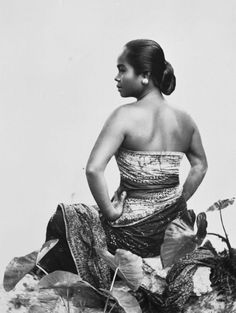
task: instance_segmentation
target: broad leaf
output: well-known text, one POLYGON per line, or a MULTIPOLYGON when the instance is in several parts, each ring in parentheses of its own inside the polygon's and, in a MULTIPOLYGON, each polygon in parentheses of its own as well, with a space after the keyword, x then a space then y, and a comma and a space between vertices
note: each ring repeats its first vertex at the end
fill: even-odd
POLYGON ((118 274, 121 278, 125 280, 127 284, 131 289, 136 290, 138 289, 142 281, 143 277, 143 271, 142 264, 143 266, 142 258, 128 251, 121 249, 117 249, 116 252, 115 256, 106 250, 102 249, 96 249, 98 253, 107 263, 113 270, 117 270, 115 269, 118 268, 118 274))
POLYGON ((114 288, 111 292, 107 291, 103 291, 110 297, 110 299, 116 300, 114 301, 123 309, 125 313, 142 313, 142 311, 138 302, 136 298, 128 292, 114 288))
POLYGON ((165 232, 165 235, 163 243, 161 247, 161 260, 164 268, 168 267, 175 263, 178 259, 182 257, 187 253, 193 251, 197 245, 195 241, 195 234, 193 230, 179 218, 171 223, 167 228, 165 232))
POLYGON ((235 197, 233 197, 233 198, 221 200, 219 200, 209 207, 206 211, 208 212, 212 211, 221 210, 227 207, 228 206, 233 204, 235 200, 235 197))
POLYGON ((100 307, 104 305, 105 300, 103 294, 87 282, 82 280, 79 275, 64 271, 55 271, 47 275, 42 278, 39 283, 39 288, 44 289, 53 289, 57 291, 63 297, 72 299, 75 306, 100 307))
POLYGON ((45 276, 40 280, 39 284, 39 288, 48 289, 65 288, 69 288, 74 286, 77 282, 81 281, 81 280, 80 276, 66 271, 61 271, 57 270, 59 271, 55 271, 45 276))
POLYGON ((53 289, 61 296, 67 298, 65 299, 70 298, 73 296, 76 283, 80 281, 81 280, 80 276, 69 272, 63 271, 55 271, 43 277, 39 282, 39 288, 42 289, 53 289))
POLYGON ((41 259, 56 245, 59 240, 57 239, 46 241, 39 252, 38 251, 34 251, 31 253, 21 257, 17 257, 13 258, 7 266, 4 275, 3 285, 5 290, 8 291, 12 290, 21 279, 32 270, 41 259))
POLYGON ((44 243, 42 247, 41 248, 41 249, 38 254, 37 257, 36 263, 38 264, 45 255, 58 243, 59 239, 53 239, 51 240, 50 240, 44 243))
POLYGON ((35 251, 25 256, 13 258, 7 266, 4 274, 3 285, 5 290, 8 291, 12 290, 21 279, 35 267, 38 251, 35 251))
POLYGON ((193 251, 201 244, 204 239, 206 235, 207 222, 205 213, 200 213, 197 218, 197 223, 198 229, 196 234, 193 228, 192 223, 188 224, 181 218, 175 219, 167 228, 165 232, 164 242, 161 247, 161 260, 164 268, 169 267, 187 254, 193 251))
POLYGON ((196 223, 197 225, 197 236, 198 244, 201 244, 205 237, 206 237, 207 233, 207 228, 208 222, 207 224, 206 214, 203 212, 202 212, 198 214, 196 223))
POLYGON ((75 307, 80 307, 99 308, 103 308, 105 304, 106 300, 106 298, 104 294, 96 289, 88 283, 84 281, 80 281, 82 282, 76 284, 76 288, 74 290, 74 294, 72 298, 72 302, 75 307))

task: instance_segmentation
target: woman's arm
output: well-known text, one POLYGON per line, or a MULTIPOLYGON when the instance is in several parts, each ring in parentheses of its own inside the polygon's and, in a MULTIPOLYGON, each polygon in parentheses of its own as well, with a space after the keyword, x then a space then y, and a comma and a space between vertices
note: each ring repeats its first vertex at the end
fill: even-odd
POLYGON ((194 127, 192 136, 189 148, 186 154, 191 166, 191 168, 185 182, 183 186, 183 196, 187 202, 190 198, 195 192, 199 186, 203 179, 206 173, 208 165, 207 163, 207 159, 205 153, 202 143, 199 131, 196 125, 194 123, 194 127))
POLYGON ((105 169, 112 156, 114 155, 120 146, 124 139, 126 131, 125 126, 127 122, 126 119, 125 109, 121 107, 116 110, 113 113, 108 119, 103 128, 93 148, 86 166, 86 174, 88 183, 93 196, 96 202, 102 213, 108 220, 113 221, 117 219, 122 213, 123 201, 124 199, 122 197, 121 205, 113 206, 110 200, 104 174, 105 169))

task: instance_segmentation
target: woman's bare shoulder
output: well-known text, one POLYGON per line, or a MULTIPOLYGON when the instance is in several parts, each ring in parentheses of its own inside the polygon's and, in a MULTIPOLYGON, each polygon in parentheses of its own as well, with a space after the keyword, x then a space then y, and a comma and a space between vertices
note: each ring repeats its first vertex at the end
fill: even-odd
POLYGON ((131 111, 132 113, 132 106, 129 104, 126 104, 122 105, 113 110, 106 120, 105 127, 110 127, 111 125, 115 126, 116 125, 119 127, 126 128, 130 121, 131 115, 132 117, 131 111))
POLYGON ((135 103, 126 103, 128 104, 124 104, 119 106, 115 109, 114 109, 113 113, 115 114, 119 114, 126 113, 131 110, 133 110, 134 104, 135 103))
POLYGON ((135 109, 134 108, 133 103, 128 103, 126 104, 120 105, 120 106, 115 109, 114 109, 109 118, 114 119, 125 119, 125 120, 130 117, 130 115, 134 113, 135 109))
POLYGON ((169 108, 176 117, 179 120, 183 123, 191 127, 195 128, 196 126, 194 120, 191 115, 188 111, 184 109, 179 106, 178 107, 173 105, 168 104, 168 106, 169 108))

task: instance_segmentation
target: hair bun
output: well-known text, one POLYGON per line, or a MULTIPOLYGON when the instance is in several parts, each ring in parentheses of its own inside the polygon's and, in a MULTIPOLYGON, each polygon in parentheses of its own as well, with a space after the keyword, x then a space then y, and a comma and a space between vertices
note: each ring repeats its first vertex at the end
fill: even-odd
POLYGON ((169 62, 165 61, 165 69, 163 73, 162 79, 160 85, 160 91, 166 95, 170 95, 175 89, 176 85, 176 79, 175 77, 173 68, 169 62))

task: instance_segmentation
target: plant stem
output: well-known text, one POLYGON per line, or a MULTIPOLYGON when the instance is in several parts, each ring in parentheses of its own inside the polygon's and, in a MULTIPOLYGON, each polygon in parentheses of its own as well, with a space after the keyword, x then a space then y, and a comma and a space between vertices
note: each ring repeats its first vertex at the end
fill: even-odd
MULTIPOLYGON (((113 277, 112 282, 110 288, 109 292, 110 291, 111 292, 113 288, 116 276, 117 276, 117 273, 119 269, 119 266, 118 266, 115 271, 113 277)), ((105 305, 103 313, 105 313, 107 308, 109 299, 110 299, 110 295, 108 295, 105 305)))
POLYGON ((220 218, 223 230, 225 234, 226 242, 226 243, 228 247, 229 251, 231 251, 231 247, 228 236, 226 232, 225 226, 224 226, 222 214, 221 209, 219 210, 220 214, 220 218))
POLYGON ((110 295, 107 296, 109 297, 107 297, 104 309, 103 313, 105 313, 107 308, 109 299, 110 299, 110 295))
POLYGON ((228 240, 224 237, 216 233, 212 233, 210 232, 206 234, 209 235, 213 235, 219 237, 222 241, 226 243, 227 241, 228 240))
POLYGON ((111 312, 115 306, 116 304, 115 302, 111 308, 108 313, 112 313, 111 312))
POLYGON ((114 285, 115 279, 117 275, 118 269, 119 271, 119 266, 118 266, 115 271, 114 273, 112 282, 110 287, 110 291, 112 291, 114 285))

